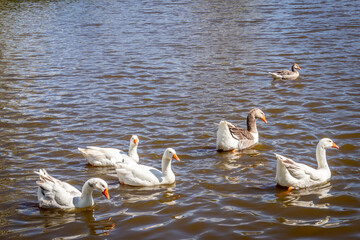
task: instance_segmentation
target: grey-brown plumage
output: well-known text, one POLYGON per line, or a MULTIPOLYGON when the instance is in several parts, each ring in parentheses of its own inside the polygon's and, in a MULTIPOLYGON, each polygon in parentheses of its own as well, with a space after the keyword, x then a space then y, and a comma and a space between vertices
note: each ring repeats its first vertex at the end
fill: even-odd
POLYGON ((294 79, 298 77, 299 76, 299 72, 295 69, 301 70, 300 66, 296 63, 295 62, 292 66, 292 70, 282 70, 274 72, 269 72, 274 78, 287 79, 294 79))
POLYGON ((266 119, 264 114, 259 108, 253 108, 249 113, 247 119, 247 129, 242 129, 244 128, 237 127, 230 123, 225 121, 221 121, 218 126, 217 137, 217 150, 222 151, 227 151, 237 149, 239 150, 247 148, 253 145, 258 142, 258 134, 256 124, 256 118, 262 119, 266 124, 266 119))
POLYGON ((247 130, 233 126, 230 124, 228 124, 229 129, 232 136, 236 139, 241 140, 246 139, 250 140, 254 140, 254 138, 252 134, 247 130))

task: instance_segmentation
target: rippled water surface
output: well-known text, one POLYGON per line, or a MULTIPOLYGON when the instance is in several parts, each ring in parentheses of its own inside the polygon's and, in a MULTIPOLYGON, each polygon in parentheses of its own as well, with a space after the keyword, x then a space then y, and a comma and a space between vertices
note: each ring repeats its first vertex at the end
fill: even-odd
POLYGON ((360 6, 354 1, 201 1, 83 1, 0 1, 0 174, 0 238, 63 239, 101 238, 116 239, 133 237, 144 239, 213 239, 223 237, 230 239, 282 239, 286 238, 317 239, 360 238, 359 126, 360 54, 360 6), (177 179, 174 185, 151 188, 139 188, 120 185, 112 168, 96 168, 88 165, 76 148, 91 145, 119 148, 126 151, 131 134, 137 134, 140 139, 138 151, 142 163, 159 167, 162 154, 167 147, 173 147, 182 161, 172 164, 177 179), (88 179, 95 176, 103 178, 110 186, 110 201, 95 191, 95 207, 84 211, 68 212, 40 210, 37 205, 37 176, 32 171, 45 167, 50 174, 79 188, 88 179), (326 151, 332 174, 331 182, 320 187, 286 193, 275 185, 276 152, 315 167, 315 146, 322 137, 332 138, 341 149, 326 151), (255 107, 263 109, 269 124, 258 121, 260 143, 249 150, 233 153, 220 153, 215 150, 216 123, 224 119, 245 128, 248 111, 255 107), (300 78, 291 81, 273 80, 267 72, 290 68, 293 61, 301 65, 300 78))

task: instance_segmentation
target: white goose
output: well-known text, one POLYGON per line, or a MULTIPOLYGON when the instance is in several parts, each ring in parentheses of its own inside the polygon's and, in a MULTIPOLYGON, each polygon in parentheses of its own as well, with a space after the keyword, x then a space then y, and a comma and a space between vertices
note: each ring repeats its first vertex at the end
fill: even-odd
POLYGON ((318 142, 316 150, 316 157, 318 165, 317 170, 304 164, 297 163, 290 159, 275 153, 277 160, 276 176, 275 179, 278 185, 286 187, 298 189, 322 184, 327 182, 330 180, 331 174, 326 158, 326 149, 333 148, 339 148, 331 139, 327 138, 323 138, 318 142))
POLYGON ((155 168, 144 165, 136 165, 122 164, 124 163, 117 164, 117 168, 116 170, 120 183, 135 186, 153 186, 158 185, 171 184, 175 182, 175 176, 171 168, 171 160, 174 159, 180 161, 174 149, 170 148, 167 148, 164 153, 162 159, 162 171, 155 168))
POLYGON ((273 72, 268 72, 275 78, 283 79, 287 80, 296 79, 298 76, 299 78, 299 72, 295 69, 301 70, 300 66, 296 63, 295 62, 292 66, 292 70, 284 70, 273 72))
POLYGON ((117 163, 136 164, 139 162, 139 157, 137 152, 138 142, 139 144, 139 139, 136 135, 132 135, 130 142, 129 151, 127 156, 123 151, 115 148, 105 148, 90 146, 87 147, 87 149, 82 148, 78 148, 78 149, 86 159, 90 165, 97 166, 115 166, 117 163))
POLYGON ((40 181, 36 182, 38 186, 38 200, 40 208, 57 208, 61 209, 80 208, 90 207, 90 206, 94 205, 94 201, 92 195, 94 189, 99 190, 104 194, 107 199, 110 199, 108 191, 108 187, 107 183, 103 180, 99 178, 92 178, 85 182, 82 188, 82 193, 79 190, 67 183, 59 180, 51 176, 47 173, 45 169, 40 169, 39 172, 34 172, 40 176, 40 181))
POLYGON ((216 144, 218 151, 222 151, 241 150, 250 147, 258 142, 259 137, 256 125, 256 119, 260 119, 266 123, 267 123, 264 112, 257 108, 253 108, 249 113, 247 119, 247 130, 237 127, 226 121, 221 121, 218 126, 216 144))

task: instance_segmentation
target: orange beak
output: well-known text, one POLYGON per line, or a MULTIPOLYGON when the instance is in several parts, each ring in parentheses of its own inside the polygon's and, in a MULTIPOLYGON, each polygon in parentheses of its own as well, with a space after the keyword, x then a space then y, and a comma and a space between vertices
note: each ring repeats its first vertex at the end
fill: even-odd
POLYGON ((333 141, 332 148, 336 148, 339 149, 339 148, 333 141))
POLYGON ((261 119, 263 121, 266 123, 267 123, 267 121, 264 115, 261 119))
POLYGON ((108 192, 108 188, 104 188, 106 189, 101 193, 108 199, 110 199, 109 193, 108 192))
POLYGON ((134 144, 137 145, 138 145, 139 140, 136 138, 134 140, 134 144))
POLYGON ((178 161, 180 161, 179 157, 174 153, 173 156, 174 159, 178 161))
POLYGON ((302 70, 300 69, 302 68, 298 67, 299 70, 302 70))

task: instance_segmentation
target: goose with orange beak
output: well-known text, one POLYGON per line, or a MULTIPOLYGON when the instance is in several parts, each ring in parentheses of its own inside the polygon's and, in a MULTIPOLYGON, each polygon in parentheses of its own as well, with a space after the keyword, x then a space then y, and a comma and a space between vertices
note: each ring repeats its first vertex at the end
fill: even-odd
POLYGON ((110 198, 108 191, 108 184, 103 180, 99 178, 92 178, 86 181, 83 186, 81 193, 78 189, 67 183, 59 180, 49 175, 45 169, 40 169, 39 172, 34 172, 40 176, 40 180, 36 182, 38 186, 38 197, 39 207, 49 209, 63 209, 84 208, 89 207, 94 205, 94 201, 92 195, 94 190, 101 191, 104 196, 108 199, 110 198))
POLYGON ((330 181, 331 176, 331 172, 326 159, 326 149, 339 148, 331 139, 327 138, 323 138, 318 142, 316 149, 316 159, 318 164, 318 168, 316 169, 313 168, 301 163, 297 163, 291 159, 280 155, 275 153, 277 160, 276 176, 275 179, 278 185, 285 187, 289 187, 289 189, 295 188, 293 189, 305 188, 309 187, 323 184, 330 181))
POLYGON ((172 159, 179 161, 180 160, 176 153, 174 149, 170 148, 167 148, 164 153, 162 159, 162 169, 161 171, 155 168, 149 166, 138 164, 140 165, 133 165, 125 164, 121 163, 116 165, 116 170, 120 183, 133 186, 151 186, 171 184, 175 182, 175 175, 172 170, 171 165, 172 159))
POLYGON ((259 135, 257 129, 256 123, 256 119, 260 119, 266 123, 268 123, 263 112, 257 108, 253 108, 249 113, 247 119, 247 129, 237 127, 230 123, 226 121, 221 121, 218 125, 216 145, 218 151, 223 151, 240 150, 248 148, 258 143, 259 139, 259 135))

